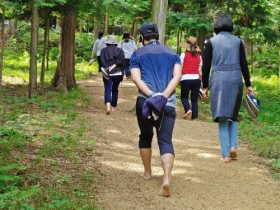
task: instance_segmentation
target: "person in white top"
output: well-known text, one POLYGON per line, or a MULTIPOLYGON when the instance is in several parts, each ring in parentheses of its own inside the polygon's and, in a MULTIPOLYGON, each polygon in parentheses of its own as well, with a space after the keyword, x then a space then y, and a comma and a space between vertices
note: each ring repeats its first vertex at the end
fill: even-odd
POLYGON ((101 50, 106 47, 106 43, 107 39, 103 36, 103 32, 100 31, 98 35, 98 39, 96 39, 95 43, 94 41, 94 45, 92 49, 92 53, 91 62, 95 61, 94 60, 94 55, 96 54, 97 59, 98 63, 98 71, 101 72, 101 67, 102 67, 100 58, 101 50))
POLYGON ((136 44, 135 43, 132 39, 130 39, 129 33, 124 33, 123 36, 123 38, 121 42, 119 42, 118 47, 122 49, 124 51, 125 57, 125 74, 127 79, 130 79, 131 77, 130 71, 129 68, 130 64, 130 60, 131 56, 133 53, 137 48, 136 44))

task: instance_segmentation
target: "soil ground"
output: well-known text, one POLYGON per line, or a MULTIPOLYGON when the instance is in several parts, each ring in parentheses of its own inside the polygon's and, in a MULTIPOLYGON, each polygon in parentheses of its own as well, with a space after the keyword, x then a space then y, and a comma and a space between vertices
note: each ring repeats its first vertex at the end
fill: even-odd
POLYGON ((92 98, 90 108, 84 114, 94 122, 95 128, 96 149, 99 154, 93 162, 103 177, 97 187, 97 197, 100 208, 108 210, 140 210, 161 209, 184 210, 192 209, 199 210, 203 209, 216 210, 224 209, 231 210, 280 210, 280 183, 272 178, 260 158, 251 151, 239 139, 238 160, 225 164, 220 161, 220 148, 218 139, 217 124, 200 121, 191 121, 182 119, 183 111, 182 106, 178 103, 177 110, 177 116, 173 136, 173 142, 176 155, 172 174, 171 197, 167 198, 158 195, 162 180, 162 171, 156 138, 154 138, 152 164, 153 176, 151 180, 142 179, 143 168, 138 149, 138 138, 139 132, 136 117, 133 110, 137 94, 137 89, 133 83, 124 79, 119 88, 119 100, 117 111, 105 116, 106 108, 103 101, 103 83, 100 75, 93 75, 90 79, 79 82, 79 86, 87 91, 92 98))

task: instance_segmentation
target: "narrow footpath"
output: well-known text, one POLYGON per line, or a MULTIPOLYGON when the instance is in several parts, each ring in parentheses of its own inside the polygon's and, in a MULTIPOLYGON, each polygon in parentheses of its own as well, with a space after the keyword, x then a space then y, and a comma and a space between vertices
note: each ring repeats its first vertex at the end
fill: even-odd
POLYGON ((162 181, 162 171, 156 137, 153 142, 153 153, 152 164, 153 176, 151 180, 142 179, 143 168, 138 149, 138 138, 139 132, 136 117, 133 111, 138 91, 133 83, 125 80, 121 83, 119 91, 119 102, 117 111, 105 116, 105 106, 103 102, 103 83, 100 75, 93 75, 90 79, 79 82, 79 86, 87 91, 91 97, 90 107, 84 115, 92 120, 95 126, 93 136, 96 141, 96 150, 98 154, 94 160, 89 160, 89 164, 95 164, 102 176, 97 188, 97 196, 100 209, 113 210, 186 210, 192 209, 199 210, 280 210, 280 182, 273 179, 259 157, 247 148, 245 144, 240 141, 237 153, 239 159, 228 164, 223 163, 219 160, 220 150, 218 139, 217 124, 199 121, 189 121, 182 118, 183 111, 181 106, 177 105, 177 117, 174 130, 173 141, 176 155, 172 174, 171 197, 167 198, 158 195, 162 181))

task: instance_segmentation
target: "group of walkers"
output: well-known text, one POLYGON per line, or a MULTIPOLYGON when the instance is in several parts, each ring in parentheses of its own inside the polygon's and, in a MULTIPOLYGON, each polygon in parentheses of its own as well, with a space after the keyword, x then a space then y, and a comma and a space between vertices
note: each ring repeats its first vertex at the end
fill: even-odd
MULTIPOLYGON (((236 158, 238 126, 237 120, 243 93, 243 77, 248 94, 253 92, 243 43, 239 38, 231 34, 233 27, 233 21, 226 15, 217 16, 214 26, 215 36, 207 41, 203 54, 198 46, 195 37, 189 37, 186 42, 179 45, 186 50, 180 56, 165 46, 159 43, 159 35, 157 25, 151 22, 145 23, 140 27, 140 36, 143 46, 137 50, 133 40, 129 39, 129 34, 124 34, 123 40, 118 44, 116 37, 111 34, 104 43, 108 46, 100 50, 99 68, 103 73, 103 80, 105 89, 104 96, 107 115, 117 107, 118 93, 118 87, 123 78, 122 71, 126 68, 126 75, 132 79, 138 89, 138 94, 136 102, 136 114, 140 132, 139 139, 139 149, 144 168, 143 178, 148 179, 152 177, 151 159, 152 155, 152 141, 155 129, 160 152, 163 171, 163 180, 160 190, 160 196, 170 197, 171 175, 175 154, 172 142, 172 136, 176 115, 176 87, 181 82, 181 100, 184 107, 184 118, 194 120, 198 119, 198 105, 197 101, 201 85, 203 97, 208 98, 209 89, 211 93, 210 99, 213 121, 218 123, 218 130, 221 149, 221 162, 228 163, 236 158)), ((99 43, 103 39, 100 34, 99 43)))

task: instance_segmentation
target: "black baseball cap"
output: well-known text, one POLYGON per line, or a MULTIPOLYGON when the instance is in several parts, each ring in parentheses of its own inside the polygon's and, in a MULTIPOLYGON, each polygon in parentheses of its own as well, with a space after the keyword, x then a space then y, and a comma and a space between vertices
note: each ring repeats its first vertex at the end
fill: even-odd
POLYGON ((156 24, 151 22, 147 22, 143 24, 140 28, 140 34, 142 35, 150 33, 158 33, 158 29, 156 24))

